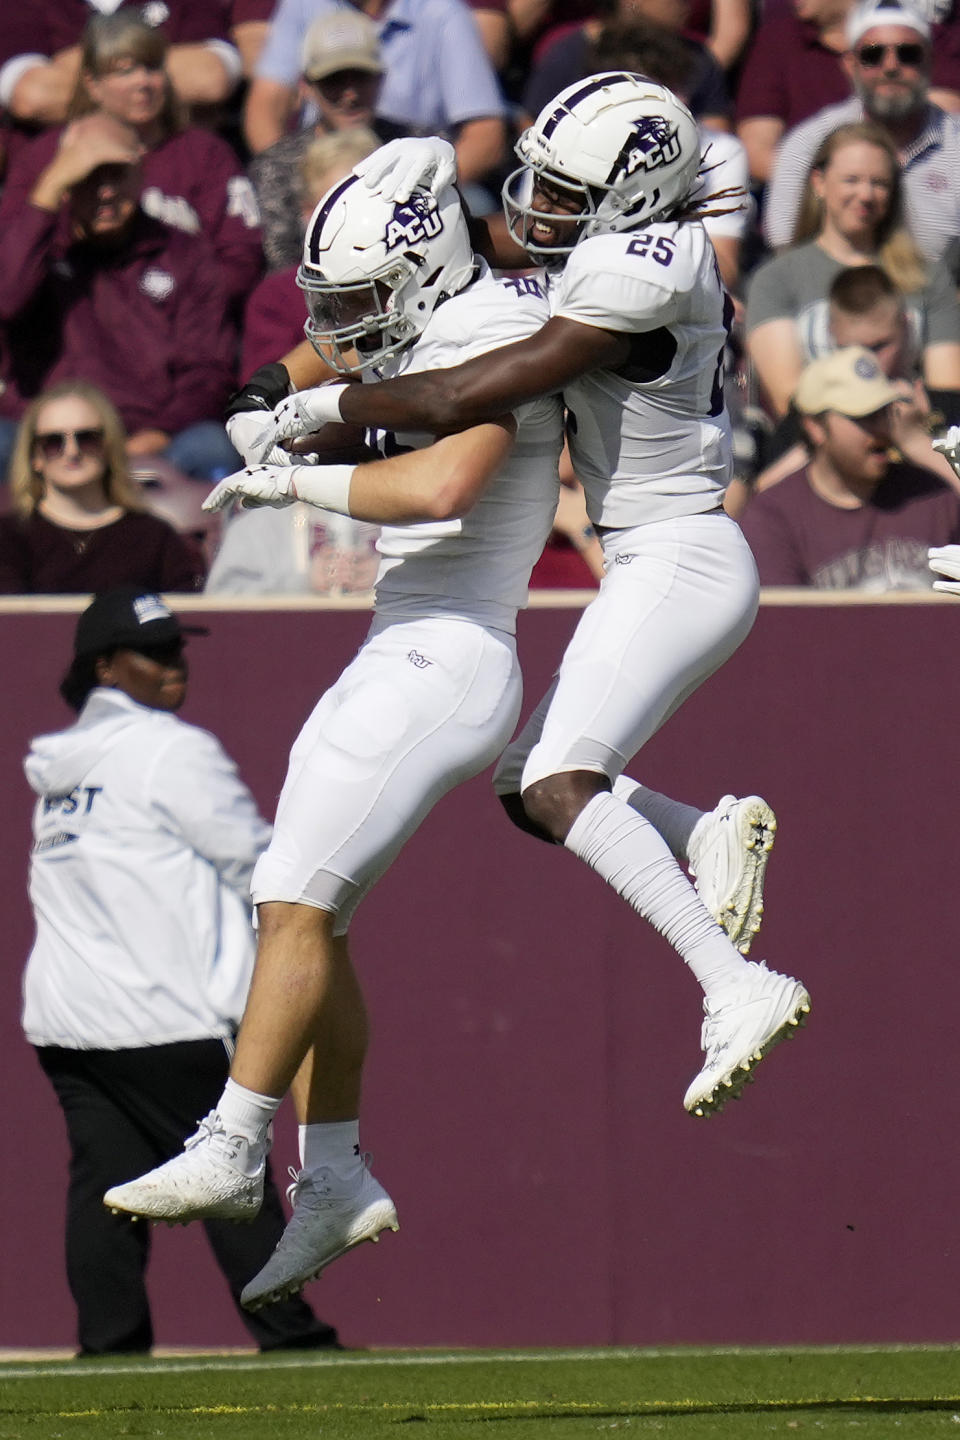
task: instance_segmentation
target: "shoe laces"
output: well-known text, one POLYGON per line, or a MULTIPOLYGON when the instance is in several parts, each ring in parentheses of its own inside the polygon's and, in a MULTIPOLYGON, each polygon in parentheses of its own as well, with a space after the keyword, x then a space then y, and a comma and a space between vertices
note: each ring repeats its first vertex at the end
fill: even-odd
MULTIPOLYGON (((322 1167, 310 1172, 290 1166, 288 1172, 292 1183, 286 1188, 286 1196, 291 1206, 296 1208, 298 1201, 303 1209, 320 1209, 335 1203, 331 1181, 332 1173, 330 1169, 322 1167)), ((370 1152, 364 1152, 361 1156, 361 1184, 373 1158, 370 1152)))
POLYGON ((228 1136, 219 1113, 212 1111, 200 1121, 197 1131, 184 1142, 184 1148, 187 1152, 202 1144, 209 1144, 219 1154, 232 1161, 238 1157, 244 1138, 239 1135, 228 1136))

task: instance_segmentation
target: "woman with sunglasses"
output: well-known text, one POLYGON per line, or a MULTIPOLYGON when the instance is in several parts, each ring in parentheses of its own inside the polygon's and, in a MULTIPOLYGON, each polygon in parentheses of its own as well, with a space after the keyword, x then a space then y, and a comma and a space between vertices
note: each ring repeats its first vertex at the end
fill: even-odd
POLYGON ((92 385, 80 381, 63 383, 41 394, 29 405, 20 426, 9 471, 12 512, 0 518, 0 594, 89 593, 128 583, 159 591, 196 591, 203 587, 206 566, 199 550, 161 518, 147 512, 128 469, 122 423, 110 401, 92 385))
POLYGON ((844 268, 876 263, 887 273, 905 298, 913 341, 913 364, 944 409, 954 410, 960 401, 960 310, 953 281, 943 261, 931 264, 924 259, 904 223, 899 160, 888 135, 878 127, 867 122, 842 125, 822 141, 809 172, 792 248, 759 266, 748 289, 746 310, 747 350, 771 414, 783 418, 804 365, 833 347, 828 324, 828 289, 844 268))

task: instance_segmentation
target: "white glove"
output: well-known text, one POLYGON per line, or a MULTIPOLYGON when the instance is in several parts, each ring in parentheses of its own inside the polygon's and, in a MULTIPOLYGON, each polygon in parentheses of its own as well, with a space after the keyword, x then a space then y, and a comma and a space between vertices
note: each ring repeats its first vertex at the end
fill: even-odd
MULTIPOLYGON (((261 446, 267 431, 272 429, 274 412, 267 410, 248 410, 230 416, 225 426, 231 444, 248 464, 261 462, 261 446)), ((272 443, 266 453, 262 454, 262 462, 274 465, 293 465, 298 458, 272 443)))
POLYGON ((455 183, 457 176, 456 154, 452 144, 439 137, 410 137, 390 141, 354 167, 354 172, 362 178, 369 189, 396 203, 405 203, 418 185, 429 189, 437 197, 443 189, 455 183))
MULTIPOLYGON (((951 426, 945 435, 931 441, 934 450, 944 455, 948 462, 957 474, 960 475, 960 426, 951 426)), ((954 547, 943 547, 949 549, 954 547)))
POLYGON ((294 478, 300 466, 266 466, 261 465, 247 468, 220 481, 203 502, 203 510, 209 512, 221 511, 239 498, 244 508, 254 508, 265 506, 280 508, 296 502, 297 496, 294 486, 294 478))
MULTIPOLYGON (((960 596, 960 545, 954 544, 928 549, 928 566, 934 573, 946 576, 947 580, 936 580, 933 585, 933 590, 960 596)), ((960 427, 952 427, 950 434, 956 433, 960 439, 960 427)))
MULTIPOLYGON (((283 400, 267 418, 267 424, 244 458, 255 463, 278 463, 269 458, 273 450, 282 440, 295 438, 314 432, 326 423, 341 423, 339 404, 340 396, 347 387, 343 384, 326 384, 316 388, 296 392, 283 400)), ((287 463, 299 463, 299 457, 291 457, 287 463)))

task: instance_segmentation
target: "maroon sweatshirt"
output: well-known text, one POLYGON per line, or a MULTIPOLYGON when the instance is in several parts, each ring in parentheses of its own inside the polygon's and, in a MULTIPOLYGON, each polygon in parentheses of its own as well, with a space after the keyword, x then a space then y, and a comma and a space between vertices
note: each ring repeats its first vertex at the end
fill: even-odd
POLYGON ((203 237, 184 234, 139 213, 122 245, 111 249, 83 240, 64 245, 57 216, 29 204, 8 217, 0 232, 0 373, 5 388, 0 396, 0 415, 19 418, 26 399, 58 381, 81 378, 101 387, 117 406, 129 433, 155 427, 172 435, 201 420, 219 419, 234 381, 236 334, 227 317, 227 304, 215 256, 203 237))
MULTIPOLYGON (((191 234, 200 233, 209 240, 219 262, 221 283, 229 297, 245 299, 257 282, 264 266, 258 206, 253 188, 231 147, 221 137, 199 127, 190 127, 164 141, 144 155, 142 165, 143 183, 142 204, 145 211, 158 220, 191 234)), ((14 152, 0 201, 0 229, 26 205, 37 178, 55 156, 63 132, 62 128, 47 131, 14 152)))

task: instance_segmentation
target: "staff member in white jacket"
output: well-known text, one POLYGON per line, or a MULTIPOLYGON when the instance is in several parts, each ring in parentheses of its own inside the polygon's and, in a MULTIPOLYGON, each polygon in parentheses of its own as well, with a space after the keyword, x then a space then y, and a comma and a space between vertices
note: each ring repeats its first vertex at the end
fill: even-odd
MULTIPOLYGON (((232 1038, 244 1006, 254 953, 248 896, 251 871, 271 834, 229 758, 212 735, 175 718, 187 691, 183 628, 159 597, 129 589, 100 595, 78 619, 72 663, 60 692, 80 716, 67 730, 35 739, 24 766, 37 797, 29 888, 38 931, 24 977, 24 1028, 64 1110, 71 1152, 66 1234, 67 1277, 77 1308, 81 1355, 150 1350, 153 1334, 144 1276, 149 1247, 149 1227, 103 1209, 102 1192, 175 1154, 195 1127, 197 1114, 213 1109, 227 1077, 232 1038)), ((269 1201, 251 1226, 208 1222, 207 1236, 237 1304, 242 1287, 267 1261, 285 1226, 279 1199, 271 1183, 269 1201)), ((260 1348, 337 1346, 336 1331, 317 1320, 305 1302, 293 1298, 241 1316, 260 1348)))

